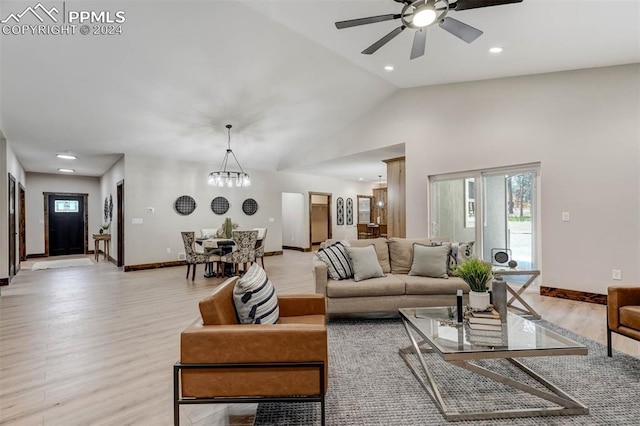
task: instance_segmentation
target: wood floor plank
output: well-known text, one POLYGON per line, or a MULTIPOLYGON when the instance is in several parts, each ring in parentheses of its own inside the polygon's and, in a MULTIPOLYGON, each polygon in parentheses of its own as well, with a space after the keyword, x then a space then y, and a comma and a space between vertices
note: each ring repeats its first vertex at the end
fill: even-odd
MULTIPOLYGON (((172 425, 172 366, 179 356, 179 336, 181 331, 199 316, 198 302, 213 291, 224 279, 204 279, 201 269, 195 281, 185 279, 185 267, 177 267, 124 273, 110 263, 102 262, 84 267, 30 271, 31 262, 22 262, 22 269, 9 286, 3 288, 0 297, 0 425, 172 425)), ((601 343, 606 343, 605 306, 540 296, 534 284, 524 294, 525 299, 546 319, 601 343)), ((306 293, 315 291, 310 262, 314 254, 285 250, 284 255, 265 257, 266 269, 279 294, 306 293)), ((183 425, 249 425, 254 404, 227 406, 214 405, 184 406, 180 410, 183 425)), ((614 335, 614 349, 640 357, 640 342, 614 335)))

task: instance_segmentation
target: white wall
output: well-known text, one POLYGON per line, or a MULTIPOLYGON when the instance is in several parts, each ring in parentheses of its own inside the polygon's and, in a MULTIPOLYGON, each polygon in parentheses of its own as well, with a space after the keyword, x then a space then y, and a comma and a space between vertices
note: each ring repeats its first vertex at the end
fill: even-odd
POLYGON ((51 174, 26 173, 26 242, 27 254, 44 254, 44 192, 77 193, 88 193, 88 237, 89 249, 93 249, 93 242, 91 235, 98 232, 102 224, 103 196, 101 199, 100 179, 96 177, 70 176, 51 174))
POLYGON ((615 284, 637 284, 640 280, 640 92, 640 64, 629 65, 406 89, 400 90, 349 127, 318 146, 321 150, 357 152, 404 142, 406 151, 407 237, 427 234, 427 175, 438 174, 536 162, 541 162, 541 219, 540 224, 542 285, 605 294, 607 286, 615 284), (611 272, 613 268, 622 270, 623 281, 611 281, 611 272), (571 222, 561 222, 562 211, 571 212, 571 222))
MULTIPOLYGON (((356 194, 366 190, 364 185, 339 179, 270 171, 248 170, 253 184, 247 188, 220 188, 207 185, 206 179, 213 166, 209 164, 150 158, 128 155, 125 159, 125 265, 133 265, 178 260, 178 254, 184 252, 180 231, 194 231, 198 234, 201 228, 219 227, 227 216, 244 228, 267 227, 268 231, 265 250, 269 252, 282 250, 282 192, 306 194, 303 217, 306 234, 301 241, 304 247, 309 247, 308 236, 309 216, 308 191, 333 193, 334 201, 338 196, 355 198, 356 194), (180 195, 190 195, 196 200, 197 208, 191 215, 183 216, 174 211, 174 202, 180 195), (226 214, 218 216, 210 210, 210 202, 217 196, 224 196, 230 201, 230 209, 226 214), (257 213, 249 217, 242 212, 242 202, 249 197, 255 199, 259 206, 257 213), (132 224, 132 218, 142 218, 143 224, 132 224), (147 212, 148 207, 154 207, 154 213, 147 212)), ((356 232, 344 227, 337 227, 333 220, 333 236, 341 238, 356 232)))
POLYGON ((118 255, 116 248, 118 243, 117 209, 117 184, 124 179, 124 156, 110 168, 100 179, 100 197, 102 209, 101 219, 104 223, 104 200, 110 196, 111 196, 113 201, 112 222, 108 232, 111 234, 110 256, 117 261, 118 255))
POLYGON ((11 143, 5 140, 2 132, 0 129, 0 173, 2 178, 0 180, 2 187, 0 191, 0 223, 4 224, 0 229, 0 270, 0 278, 8 278, 9 271, 8 264, 9 264, 8 241, 9 236, 8 229, 8 185, 9 181, 8 176, 9 172, 15 178, 16 182, 15 192, 16 196, 15 213, 16 226, 15 245, 15 265, 19 266, 19 255, 20 251, 19 240, 19 219, 20 215, 19 196, 19 183, 26 187, 24 170, 14 153, 11 147, 11 143))

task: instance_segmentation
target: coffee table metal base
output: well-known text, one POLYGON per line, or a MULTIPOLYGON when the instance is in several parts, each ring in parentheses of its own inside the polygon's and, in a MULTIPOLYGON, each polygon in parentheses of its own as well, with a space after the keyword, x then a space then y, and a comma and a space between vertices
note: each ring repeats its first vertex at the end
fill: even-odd
POLYGON ((468 361, 446 361, 452 364, 501 383, 544 399, 558 405, 558 407, 552 407, 500 410, 460 412, 447 407, 441 395, 433 376, 428 368, 423 354, 434 352, 432 348, 422 346, 428 343, 422 339, 419 343, 411 331, 411 327, 403 318, 403 324, 412 344, 399 350, 400 355, 418 380, 434 401, 445 419, 449 421, 474 420, 562 415, 577 415, 589 413, 589 408, 542 376, 513 358, 504 358, 552 392, 548 392, 533 387, 477 365, 468 361), (409 356, 416 354, 426 380, 417 368, 409 360, 409 356))

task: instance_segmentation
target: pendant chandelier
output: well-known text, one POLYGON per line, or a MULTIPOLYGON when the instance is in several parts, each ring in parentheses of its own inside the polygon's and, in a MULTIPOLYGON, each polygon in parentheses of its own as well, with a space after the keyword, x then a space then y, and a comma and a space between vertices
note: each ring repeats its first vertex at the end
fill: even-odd
MULTIPOLYGON (((380 207, 380 209, 384 208, 384 201, 381 199, 379 199, 376 204, 379 209, 380 207)), ((378 188, 382 188, 382 175, 378 175, 379 177, 379 184, 378 188)))
POLYGON ((221 166, 219 171, 210 172, 208 176, 208 184, 210 185, 222 187, 226 186, 229 187, 243 187, 250 186, 251 184, 250 176, 243 170, 230 147, 230 134, 232 125, 228 124, 225 126, 228 130, 228 146, 221 166), (231 171, 227 170, 228 162, 231 155, 236 164, 239 171, 231 171))

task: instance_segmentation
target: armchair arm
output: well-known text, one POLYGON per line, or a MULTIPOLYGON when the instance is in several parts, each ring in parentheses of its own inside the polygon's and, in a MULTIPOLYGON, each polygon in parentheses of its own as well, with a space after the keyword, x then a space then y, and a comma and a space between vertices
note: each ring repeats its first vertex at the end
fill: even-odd
POLYGON ((610 286, 608 290, 607 308, 608 314, 608 324, 610 329, 617 330, 620 325, 619 318, 619 308, 624 306, 635 305, 640 305, 640 287, 610 286))
POLYGON ((181 363, 247 363, 270 362, 297 362, 326 360, 328 356, 326 327, 322 325, 308 324, 266 324, 220 325, 204 326, 199 319, 181 333, 181 363))
POLYGON ((315 294, 307 294, 303 295, 284 295, 278 296, 279 308, 280 316, 284 317, 310 315, 325 315, 326 311, 326 303, 323 295, 315 294))
POLYGON ((316 293, 322 295, 327 296, 327 290, 328 274, 327 270, 328 270, 326 263, 318 259, 313 259, 313 272, 315 279, 315 289, 316 293))

